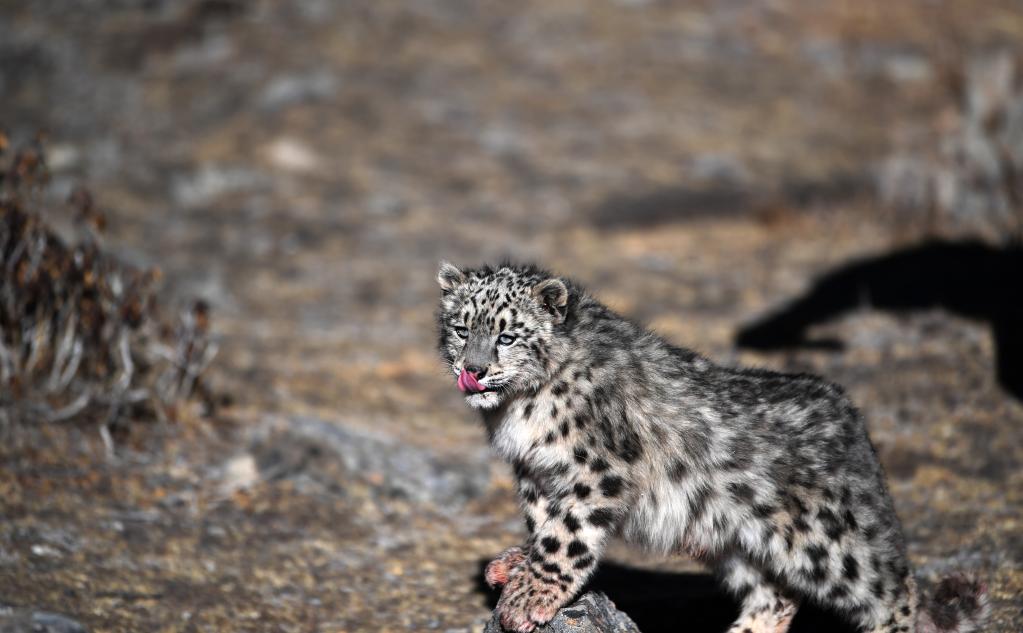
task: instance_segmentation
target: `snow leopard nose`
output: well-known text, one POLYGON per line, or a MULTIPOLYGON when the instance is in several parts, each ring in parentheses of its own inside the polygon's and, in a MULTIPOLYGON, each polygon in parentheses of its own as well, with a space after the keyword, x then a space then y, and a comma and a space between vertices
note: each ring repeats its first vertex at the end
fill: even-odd
POLYGON ((478 365, 467 365, 463 368, 471 374, 478 380, 483 378, 487 372, 487 368, 476 366, 478 365))

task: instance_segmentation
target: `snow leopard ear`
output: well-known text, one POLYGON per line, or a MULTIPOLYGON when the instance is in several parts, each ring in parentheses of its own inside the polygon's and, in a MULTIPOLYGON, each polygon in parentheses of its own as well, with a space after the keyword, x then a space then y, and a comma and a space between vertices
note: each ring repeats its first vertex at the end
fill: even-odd
POLYGON ((445 294, 450 292, 456 287, 465 281, 465 275, 457 267, 446 261, 442 261, 437 276, 437 281, 445 294))
POLYGON ((540 302, 544 309, 554 317, 556 323, 560 323, 564 321, 567 311, 568 291, 566 286, 562 280, 555 278, 551 278, 538 283, 532 289, 532 295, 540 302))

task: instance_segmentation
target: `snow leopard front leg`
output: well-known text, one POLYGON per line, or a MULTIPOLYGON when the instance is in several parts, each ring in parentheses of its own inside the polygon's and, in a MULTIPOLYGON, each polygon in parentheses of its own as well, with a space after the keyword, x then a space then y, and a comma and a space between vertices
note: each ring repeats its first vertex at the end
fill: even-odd
POLYGON ((505 574, 506 583, 496 609, 503 627, 510 631, 526 633, 549 621, 579 590, 593 572, 608 537, 618 526, 625 513, 625 504, 621 494, 625 486, 622 479, 613 475, 606 475, 594 482, 592 473, 580 471, 557 476, 541 485, 534 480, 520 479, 519 487, 530 535, 522 551, 508 550, 488 567, 488 575, 495 566, 505 566, 510 561, 513 565, 505 574))
MULTIPOLYGON (((537 515, 545 511, 543 507, 533 507, 539 497, 539 486, 536 480, 526 475, 524 469, 520 468, 516 471, 517 479, 517 492, 524 516, 528 535, 527 542, 521 546, 515 546, 507 548, 488 564, 484 573, 485 580, 491 588, 502 587, 514 576, 524 570, 530 549, 530 543, 536 530, 537 515)), ((545 514, 539 517, 545 520, 545 514)))

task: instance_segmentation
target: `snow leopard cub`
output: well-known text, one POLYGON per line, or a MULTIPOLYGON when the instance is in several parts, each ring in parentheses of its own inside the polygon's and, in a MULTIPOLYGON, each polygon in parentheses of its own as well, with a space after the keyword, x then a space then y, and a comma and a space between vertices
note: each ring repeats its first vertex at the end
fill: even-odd
POLYGON ((674 346, 606 308, 572 282, 530 266, 506 265, 463 271, 445 262, 440 269, 439 348, 468 404, 481 412, 493 448, 513 466, 529 537, 523 545, 506 550, 486 568, 487 582, 504 587, 497 608, 503 627, 525 633, 546 622, 579 591, 596 566, 608 538, 614 535, 666 555, 684 553, 703 561, 742 602, 740 618, 729 630, 738 633, 785 632, 801 601, 813 601, 842 613, 865 633, 976 631, 985 617, 986 596, 983 584, 961 576, 944 580, 930 609, 921 610, 900 527, 882 472, 861 416, 841 390, 817 377, 718 366, 694 352, 674 346))

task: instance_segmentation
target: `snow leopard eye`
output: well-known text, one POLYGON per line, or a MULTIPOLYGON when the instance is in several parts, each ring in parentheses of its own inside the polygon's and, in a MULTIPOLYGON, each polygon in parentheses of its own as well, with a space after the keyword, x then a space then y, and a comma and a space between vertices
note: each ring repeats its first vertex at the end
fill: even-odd
POLYGON ((468 335, 468 328, 460 326, 457 326, 453 328, 456 335, 462 339, 466 339, 468 335))
POLYGON ((498 344, 503 346, 507 346, 513 343, 516 337, 512 335, 506 334, 501 334, 497 340, 498 344))

